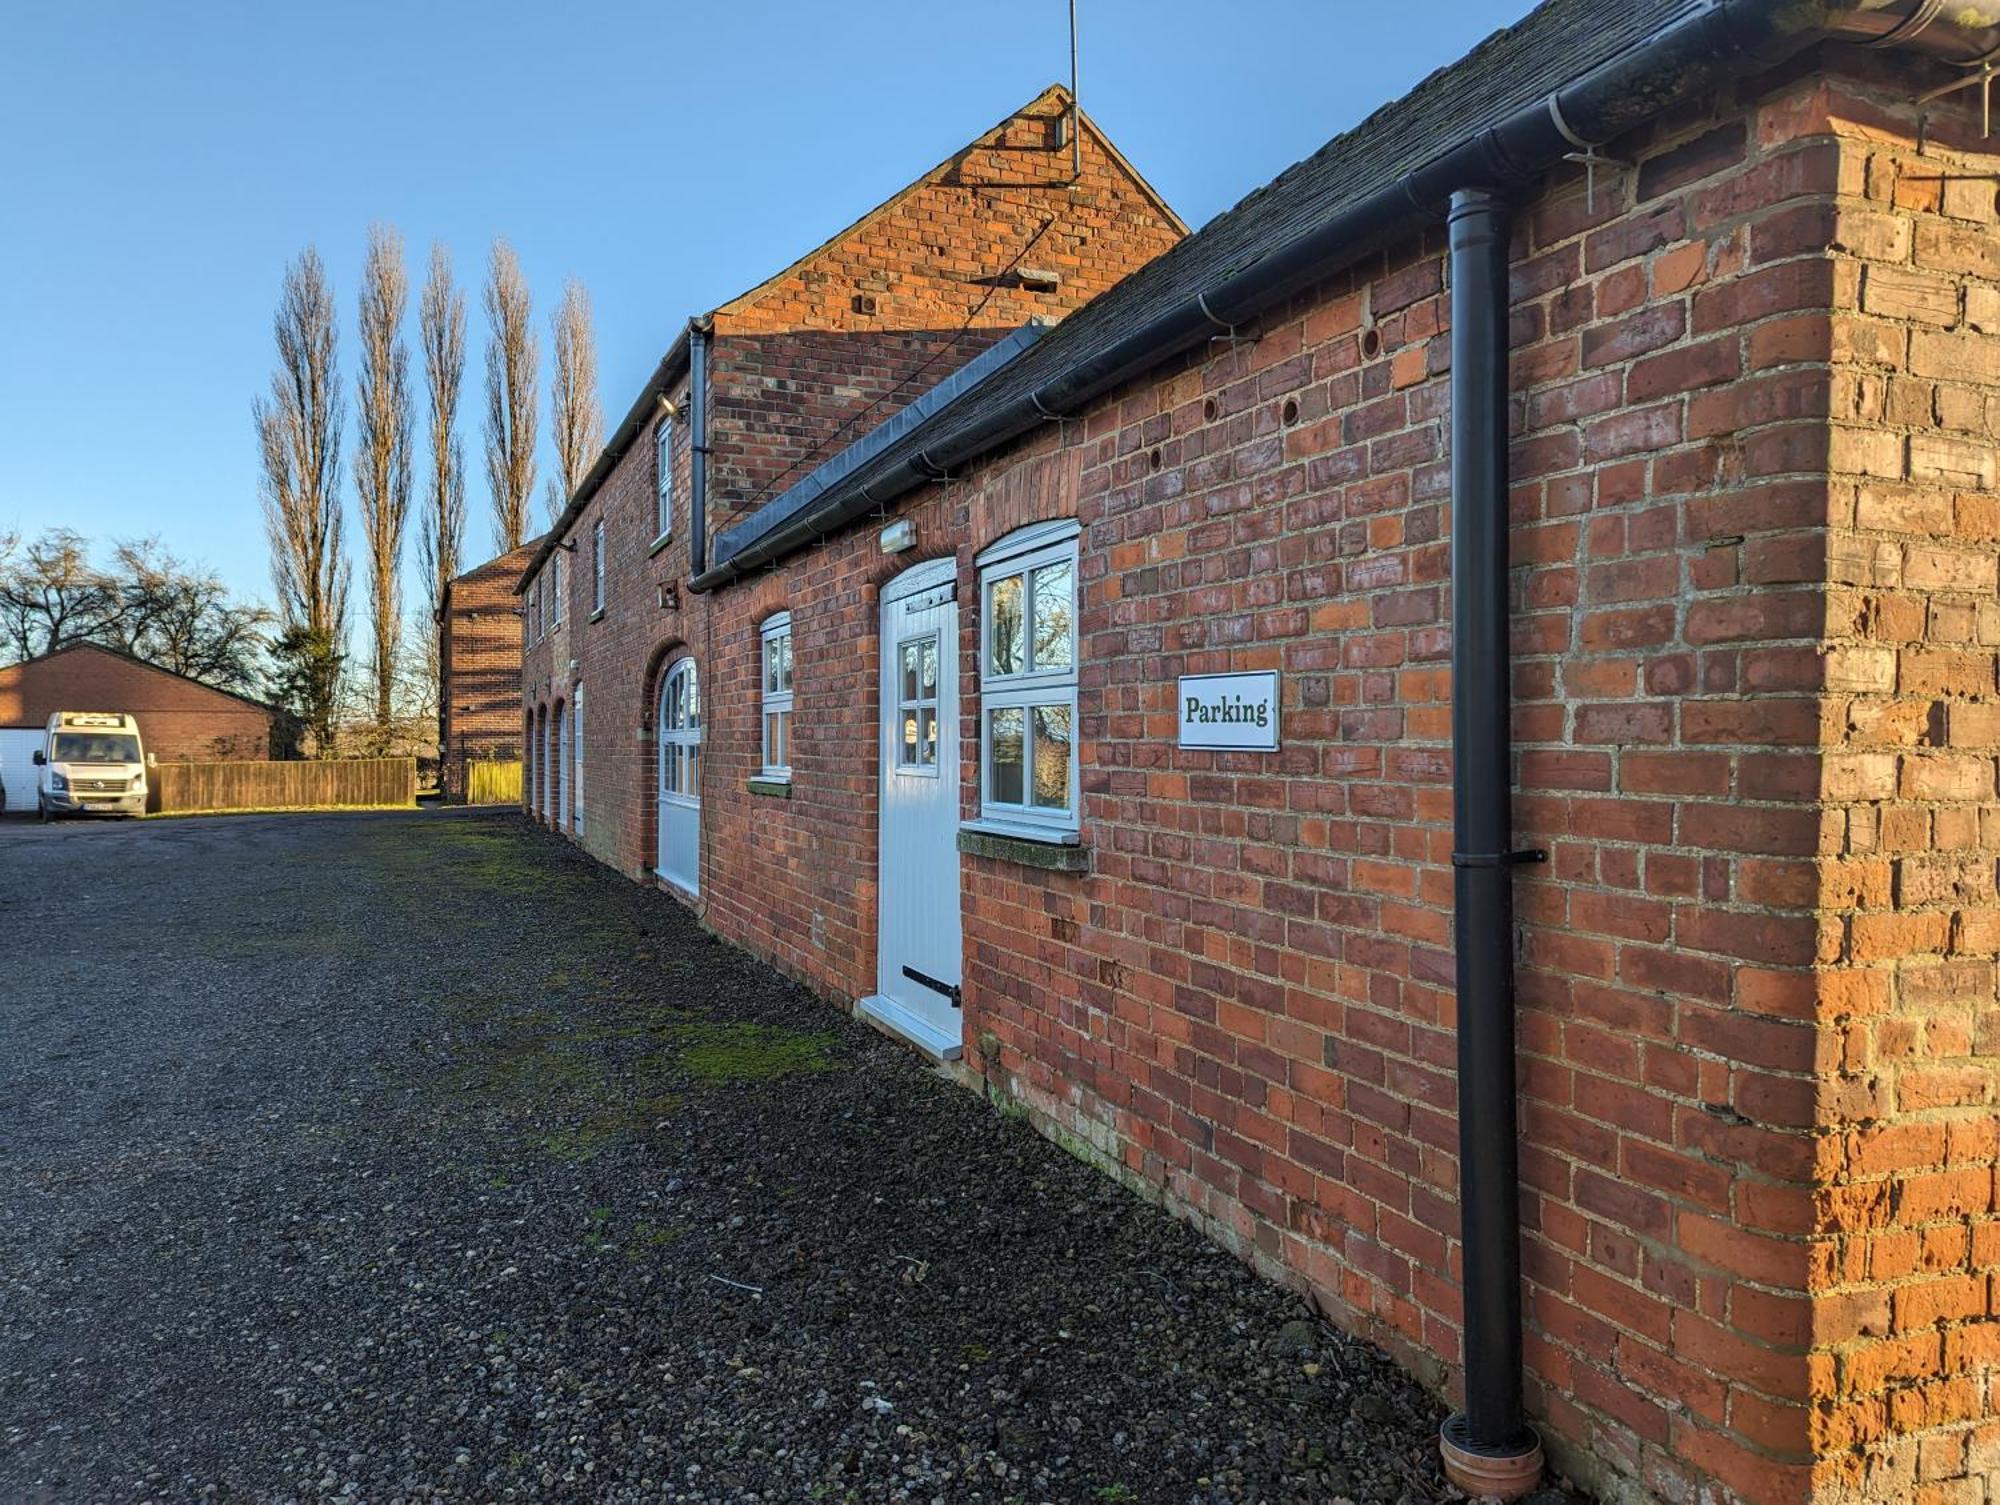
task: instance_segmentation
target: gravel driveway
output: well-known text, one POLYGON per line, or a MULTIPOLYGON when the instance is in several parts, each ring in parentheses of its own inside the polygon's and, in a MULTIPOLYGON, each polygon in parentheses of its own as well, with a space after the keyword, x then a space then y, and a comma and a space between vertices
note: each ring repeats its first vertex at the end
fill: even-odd
POLYGON ((677 906, 587 861, 510 813, 423 812, 0 827, 0 1315, 0 1500, 1269 1501, 1456 1499, 1435 1467, 1436 1407, 1383 1359, 1337 1336, 1230 1258, 872 1033, 700 931, 677 906))

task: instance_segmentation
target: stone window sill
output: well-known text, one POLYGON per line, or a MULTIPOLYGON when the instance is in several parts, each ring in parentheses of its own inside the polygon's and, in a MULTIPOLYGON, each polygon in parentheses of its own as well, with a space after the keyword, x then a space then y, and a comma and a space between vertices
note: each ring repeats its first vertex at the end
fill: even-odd
POLYGON ((989 825, 967 824, 960 827, 957 837, 957 849, 964 854, 992 858, 1046 871, 1084 872, 1089 870, 1090 853, 1073 834, 1044 836, 989 825))
POLYGON ((600 606, 591 613, 588 619, 589 622, 594 623, 600 621, 604 618, 606 609, 600 606))
POLYGON ((648 557, 656 555, 673 541, 671 531, 661 534, 655 538, 648 548, 648 557))
POLYGON ((753 777, 746 781, 748 790, 752 795, 785 799, 792 798, 792 785, 789 779, 762 777, 753 777))

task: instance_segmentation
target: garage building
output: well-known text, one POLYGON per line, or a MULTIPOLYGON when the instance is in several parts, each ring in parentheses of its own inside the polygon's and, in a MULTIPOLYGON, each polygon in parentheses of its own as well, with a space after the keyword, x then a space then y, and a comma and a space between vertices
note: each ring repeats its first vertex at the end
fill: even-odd
POLYGON ((288 718, 276 707, 217 688, 95 643, 74 643, 31 660, 0 668, 0 779, 4 779, 7 809, 34 809, 33 750, 38 747, 49 716, 58 710, 122 711, 136 715, 147 754, 161 761, 265 760, 284 750, 288 718))

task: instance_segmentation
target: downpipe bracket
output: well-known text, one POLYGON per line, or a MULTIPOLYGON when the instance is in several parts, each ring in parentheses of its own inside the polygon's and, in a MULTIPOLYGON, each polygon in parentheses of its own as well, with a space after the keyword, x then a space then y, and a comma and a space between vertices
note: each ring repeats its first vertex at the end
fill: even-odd
POLYGON ((1469 853, 1453 852, 1451 856, 1452 865, 1456 868, 1493 868, 1546 863, 1550 856, 1545 849, 1531 848, 1514 851, 1495 853, 1469 853))

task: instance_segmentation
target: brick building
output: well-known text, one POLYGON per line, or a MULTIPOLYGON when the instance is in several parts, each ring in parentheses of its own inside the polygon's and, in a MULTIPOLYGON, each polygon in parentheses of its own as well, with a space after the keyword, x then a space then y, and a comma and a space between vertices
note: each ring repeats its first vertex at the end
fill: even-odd
POLYGON ((592 778, 590 750, 604 769, 631 763, 635 746, 613 730, 652 724, 666 683, 661 668, 680 660, 683 711, 699 705, 701 687, 684 685, 706 656, 706 605, 685 588, 699 568, 690 545, 794 489, 851 440, 903 414, 922 393, 987 352, 1012 352, 1182 238, 1185 226, 1059 86, 1047 90, 795 263, 688 325, 637 397, 523 576, 524 738, 529 805, 632 875, 672 872, 688 890, 698 887, 696 802, 670 790, 666 828, 688 860, 663 860, 656 786, 626 777, 592 778))
POLYGON ((37 658, 0 668, 0 728, 41 728, 57 710, 121 711, 135 715, 147 753, 160 761, 263 760, 284 752, 289 734, 289 719, 277 708, 208 685, 97 644, 74 643, 37 658))
POLYGON ((523 642, 517 591, 524 568, 542 541, 538 537, 457 577, 448 584, 440 608, 440 786, 447 800, 465 798, 467 762, 522 757, 521 659, 523 642))
POLYGON ((1989 1502, 2000 1471, 2000 901, 2000 523, 1994 442, 2000 403, 2000 146, 1983 135, 1973 62, 2000 47, 1977 5, 1552 0, 1052 328, 995 340, 898 412, 803 453, 779 384, 753 419, 706 441, 668 362, 659 383, 711 472, 690 475, 676 417, 657 473, 629 430, 528 575, 527 701, 560 776, 535 801, 605 860, 695 906, 706 924, 913 1043, 1387 1349, 1464 1406, 1445 1439, 1453 1477, 1515 1493, 1539 1463, 1523 1410, 1563 1467, 1612 1500, 1989 1502), (657 488, 678 505, 657 553, 638 541, 657 488))

